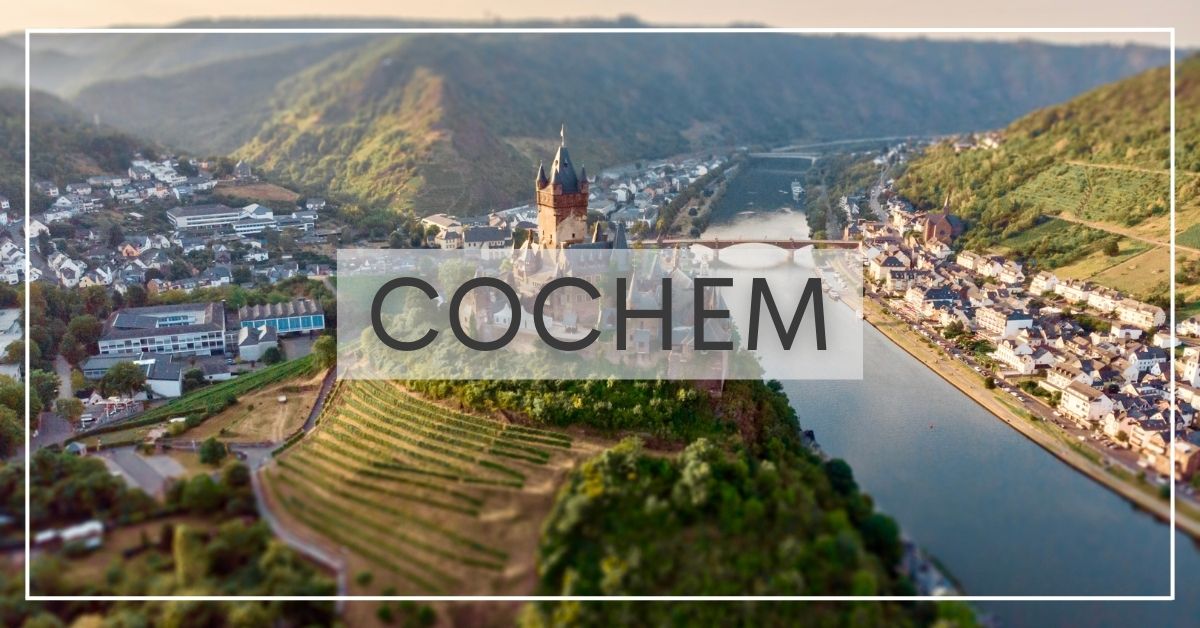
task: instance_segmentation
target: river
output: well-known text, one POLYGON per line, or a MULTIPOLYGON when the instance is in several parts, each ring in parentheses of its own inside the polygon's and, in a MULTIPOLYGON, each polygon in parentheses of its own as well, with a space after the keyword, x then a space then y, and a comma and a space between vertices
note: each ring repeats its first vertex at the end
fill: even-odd
MULTIPOLYGON (((824 450, 851 463, 860 486, 874 497, 878 506, 900 522, 905 532, 939 559, 971 595, 1166 595, 1169 591, 1170 528, 1063 463, 1000 421, 868 325, 864 331, 865 365, 862 381, 790 381, 784 387, 805 429, 812 429, 824 450)), ((1196 626, 1200 619, 1200 549, 1189 537, 1176 533, 1178 599, 1174 602, 1118 603, 1094 602, 1048 603, 1010 602, 979 603, 975 606, 1005 626, 1131 626, 1196 626)), ((718 219, 704 235, 716 237, 805 237, 807 231, 802 213, 779 210, 792 204, 790 196, 781 194, 796 175, 773 166, 771 171, 732 179, 718 219), (757 201, 738 211, 736 203, 748 197, 757 201)))

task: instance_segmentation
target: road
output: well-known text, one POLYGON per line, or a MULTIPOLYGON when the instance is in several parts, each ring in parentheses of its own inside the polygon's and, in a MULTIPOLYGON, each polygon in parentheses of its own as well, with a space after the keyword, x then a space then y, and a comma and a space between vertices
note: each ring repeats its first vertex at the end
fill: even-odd
POLYGON ((135 484, 149 495, 156 496, 161 494, 167 479, 137 453, 133 446, 125 446, 100 451, 97 455, 113 461, 135 484))
MULTIPOLYGON (((75 431, 71 424, 60 416, 52 412, 44 412, 40 414, 39 428, 36 435, 31 436, 31 447, 33 451, 54 445, 59 445, 75 435, 75 431)), ((22 447, 21 454, 25 452, 22 447)))
POLYGON ((336 367, 329 369, 323 381, 310 413, 303 426, 303 431, 307 433, 314 428, 324 406, 324 404, 336 380, 336 367))
POLYGON ((791 145, 774 149, 772 152, 792 152, 817 148, 822 148, 861 143, 868 143, 893 142, 899 140, 917 140, 934 139, 938 136, 931 136, 911 135, 909 136, 893 136, 847 139, 815 143, 801 144, 791 145))
MULTIPOLYGON (((254 492, 257 508, 261 518, 267 522, 275 536, 292 548, 325 566, 336 574, 336 578, 339 596, 347 596, 347 566, 344 558, 336 553, 303 538, 288 530, 271 511, 270 504, 262 485, 262 474, 271 464, 273 459, 272 454, 278 443, 243 445, 232 444, 231 449, 243 457, 251 472, 252 487, 254 492)), ((306 433, 313 429, 336 380, 336 368, 331 368, 327 372, 309 415, 301 429, 306 433)), ((342 611, 344 603, 340 599, 337 603, 338 613, 342 611)))
POLYGON ((55 357, 54 364, 55 370, 60 380, 58 399, 68 399, 73 398, 73 390, 71 380, 72 369, 66 359, 60 355, 55 357))
MULTIPOLYGON (((275 536, 297 551, 324 565, 336 574, 337 590, 337 596, 347 596, 347 570, 346 563, 344 558, 296 535, 281 524, 271 511, 258 473, 252 473, 251 478, 253 490, 258 510, 263 520, 267 522, 275 536)), ((341 612, 345 603, 341 600, 337 600, 337 612, 341 612)))

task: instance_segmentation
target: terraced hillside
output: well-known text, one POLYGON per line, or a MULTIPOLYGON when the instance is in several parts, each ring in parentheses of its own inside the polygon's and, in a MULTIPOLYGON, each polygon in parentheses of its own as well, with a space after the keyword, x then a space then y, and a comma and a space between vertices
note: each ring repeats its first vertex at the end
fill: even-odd
POLYGON ((513 425, 491 418, 463 413, 419 399, 391 381, 340 382, 314 431, 280 456, 265 475, 272 509, 311 540, 345 552, 354 595, 392 591, 401 594, 505 594, 531 590, 536 579, 534 558, 541 522, 565 473, 581 458, 595 453, 600 448, 557 432, 513 425))

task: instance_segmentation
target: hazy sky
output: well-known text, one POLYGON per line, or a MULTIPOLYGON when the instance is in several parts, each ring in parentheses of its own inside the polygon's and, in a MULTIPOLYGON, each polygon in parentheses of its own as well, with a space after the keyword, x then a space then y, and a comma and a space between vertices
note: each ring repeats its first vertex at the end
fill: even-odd
MULTIPOLYGON (((1200 2, 1193 0, 1011 0, 982 3, 969 0, 847 0, 808 2, 801 0, 589 0, 454 0, 439 2, 401 0, 114 0, 7 0, 0 22, 0 31, 18 31, 30 27, 103 27, 117 25, 161 26, 192 18, 312 16, 378 16, 441 19, 561 19, 634 15, 647 22, 669 24, 724 25, 737 22, 754 22, 774 26, 809 27, 1176 27, 1179 46, 1200 46, 1200 2)), ((1107 34, 1098 37, 1108 41, 1136 41, 1164 46, 1167 42, 1161 34, 1107 34)), ((1037 35, 1041 39, 1064 41, 1094 40, 1096 36, 1062 35, 1037 35)))

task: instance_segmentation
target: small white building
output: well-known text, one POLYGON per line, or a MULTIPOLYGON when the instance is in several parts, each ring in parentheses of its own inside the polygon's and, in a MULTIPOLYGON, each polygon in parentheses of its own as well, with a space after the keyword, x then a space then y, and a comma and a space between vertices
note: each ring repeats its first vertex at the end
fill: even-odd
POLYGON ((261 360, 264 353, 269 349, 278 347, 277 335, 275 329, 270 326, 263 325, 255 327, 241 327, 238 332, 238 354, 241 359, 247 361, 256 361, 261 360))
POLYGON ((1113 400, 1101 391, 1091 386, 1077 382, 1073 382, 1063 390, 1063 392, 1059 407, 1067 416, 1082 426, 1095 427, 1105 415, 1113 410, 1113 400))

